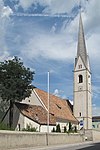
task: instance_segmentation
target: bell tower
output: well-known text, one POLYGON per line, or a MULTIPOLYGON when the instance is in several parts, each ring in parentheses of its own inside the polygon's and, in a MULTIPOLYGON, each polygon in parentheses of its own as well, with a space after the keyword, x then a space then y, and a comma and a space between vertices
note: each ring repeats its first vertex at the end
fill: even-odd
POLYGON ((84 129, 92 129, 92 104, 91 83, 91 73, 90 69, 89 58, 87 54, 86 46, 85 41, 84 32, 82 20, 81 14, 80 12, 79 25, 78 41, 77 52, 77 57, 75 58, 74 75, 74 108, 74 116, 78 119, 79 123, 79 129, 83 128, 84 129))

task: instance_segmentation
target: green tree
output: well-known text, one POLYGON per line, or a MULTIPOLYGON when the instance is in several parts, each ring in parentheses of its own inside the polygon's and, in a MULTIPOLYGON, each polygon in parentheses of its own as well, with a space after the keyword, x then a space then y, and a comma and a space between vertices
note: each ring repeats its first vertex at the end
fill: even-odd
POLYGON ((52 132, 56 132, 54 127, 53 126, 52 132))
POLYGON ((77 133, 77 127, 75 125, 74 132, 77 133))
POLYGON ((60 125, 61 124, 57 124, 56 127, 56 132, 61 132, 60 125))
POLYGON ((33 78, 34 72, 30 71, 30 68, 26 68, 23 64, 23 63, 19 58, 15 56, 12 60, 5 60, 4 62, 0 62, 0 95, 3 101, 8 102, 9 102, 10 109, 9 110, 9 124, 10 128, 12 128, 13 122, 13 114, 14 102, 17 101, 21 102, 21 101, 27 97, 29 97, 32 91, 32 87, 34 87, 31 85, 33 78))
POLYGON ((66 133, 67 129, 66 130, 66 126, 64 126, 64 133, 66 133))
POLYGON ((69 124, 69 132, 72 131, 72 125, 70 121, 69 124))

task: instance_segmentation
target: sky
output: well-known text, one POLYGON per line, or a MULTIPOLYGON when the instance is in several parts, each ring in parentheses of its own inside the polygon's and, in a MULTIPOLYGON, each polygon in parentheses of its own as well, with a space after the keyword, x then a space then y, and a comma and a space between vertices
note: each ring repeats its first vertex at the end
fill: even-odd
MULTIPOLYGON (((30 68, 35 71, 35 75, 32 84, 37 87, 43 90, 47 91, 48 70, 50 73, 50 93, 54 94, 61 97, 61 98, 73 100, 73 78, 74 62, 77 52, 78 26, 79 28, 79 15, 80 9, 79 0, 0 0, 0 61, 5 61, 3 60, 11 59, 15 56, 18 56, 23 62, 25 66, 30 68)), ((100 61, 100 16, 100 0, 81 0, 81 5, 82 17, 84 28, 86 43, 87 51, 89 55, 91 67, 92 77, 92 95, 93 115, 100 115, 100 99, 99 101, 100 93, 100 71, 99 67, 100 61)))

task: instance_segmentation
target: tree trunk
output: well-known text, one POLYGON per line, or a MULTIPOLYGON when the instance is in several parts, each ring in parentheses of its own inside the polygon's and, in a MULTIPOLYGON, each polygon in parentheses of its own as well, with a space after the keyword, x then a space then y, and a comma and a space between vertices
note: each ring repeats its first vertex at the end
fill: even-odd
POLYGON ((11 130, 13 126, 13 106, 14 106, 12 101, 10 99, 10 104, 9 117, 9 126, 11 130))

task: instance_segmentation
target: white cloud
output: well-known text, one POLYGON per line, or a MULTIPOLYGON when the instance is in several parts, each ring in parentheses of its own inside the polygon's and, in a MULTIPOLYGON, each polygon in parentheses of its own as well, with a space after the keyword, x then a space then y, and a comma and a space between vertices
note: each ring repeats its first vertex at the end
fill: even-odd
POLYGON ((5 38, 7 30, 7 27, 10 21, 10 20, 9 16, 12 12, 11 8, 8 6, 4 6, 4 2, 1 0, 0 3, 0 61, 2 61, 8 58, 9 57, 9 53, 6 45, 5 38))
POLYGON ((52 14, 59 13, 63 13, 70 12, 72 8, 76 3, 76 1, 72 0, 66 0, 68 1, 64 0, 51 0, 51 3, 48 3, 48 7, 45 7, 47 8, 43 11, 46 13, 50 13, 52 14))
MULTIPOLYGON (((63 26, 60 33, 58 34, 48 35, 47 33, 41 34, 38 38, 38 34, 35 38, 31 37, 29 43, 22 49, 25 49, 26 50, 21 53, 27 53, 28 50, 30 50, 30 52, 29 57, 34 56, 32 57, 37 57, 41 54, 44 58, 45 57, 52 59, 67 59, 74 58, 74 57, 76 53, 76 44, 78 29, 78 22, 79 16, 78 16, 68 25, 66 20, 63 24, 63 26), (65 54, 67 50, 67 55, 65 55, 65 54)), ((19 4, 25 9, 28 9, 33 3, 35 4, 39 3, 44 6, 47 6, 45 12, 47 13, 50 9, 50 13, 60 13, 71 10, 72 8, 77 2, 73 0, 68 1, 64 0, 31 0, 27 1, 23 0, 19 0, 19 4)), ((99 49, 99 44, 96 44, 97 42, 99 43, 99 35, 97 35, 97 33, 91 34, 87 41, 87 48, 88 46, 90 56, 93 57, 97 55, 98 57, 99 49), (96 50, 97 54, 96 52, 95 54, 94 47, 96 50), (94 38, 98 40, 95 40, 94 42, 94 38), (95 47, 97 47, 96 49, 95 47)), ((92 16, 92 13, 90 13, 95 11, 91 11, 91 7, 87 4, 88 13, 86 12, 82 14, 83 19, 83 23, 86 28, 91 25, 91 21, 88 21, 93 19, 92 16)), ((52 25, 51 33, 55 33, 56 29, 56 25, 55 23, 53 27, 52 25)), ((96 2, 93 0, 91 0, 90 5, 92 5, 92 7, 97 6, 96 2)), ((92 22, 92 25, 93 23, 94 19, 92 22)), ((99 2, 98 3, 99 5, 99 2)), ((88 32, 89 34, 89 31, 88 32)))
POLYGON ((54 93, 52 94, 59 97, 60 97, 60 94, 58 89, 55 89, 54 93))
POLYGON ((66 95, 64 95, 64 91, 57 89, 55 89, 53 93, 53 95, 54 95, 63 99, 66 99, 66 95))
POLYGON ((74 58, 76 50, 75 51, 76 44, 73 40, 72 42, 70 35, 60 34, 62 33, 58 34, 50 34, 47 33, 45 34, 36 35, 35 37, 31 37, 31 38, 28 43, 27 43, 23 49, 23 51, 21 52, 24 56, 27 55, 27 57, 32 58, 32 57, 34 58, 42 56, 44 58, 48 59, 61 60, 65 60, 67 61, 74 58), (30 53, 26 53, 29 51, 30 51, 30 53), (73 45, 72 43, 73 41, 73 45))
POLYGON ((29 9, 30 6, 34 3, 35 3, 35 0, 19 0, 19 5, 18 3, 17 7, 20 6, 25 10, 29 9))
POLYGON ((7 17, 7 18, 13 13, 12 9, 8 6, 4 7, 6 6, 4 6, 1 12, 1 17, 7 17))
POLYGON ((55 33, 57 24, 56 23, 52 26, 51 31, 51 33, 55 33))
POLYGON ((95 1, 96 0, 90 0, 88 6, 87 4, 87 9, 86 7, 87 11, 85 12, 86 18, 85 23, 87 27, 88 31, 92 31, 90 32, 95 31, 96 31, 99 26, 100 22, 100 1, 99 0, 95 1))
POLYGON ((42 6, 46 6, 46 7, 43 12, 45 13, 49 13, 53 14, 58 13, 63 13, 70 12, 70 11, 75 4, 78 4, 78 0, 66 0, 68 1, 64 0, 26 0, 28 1, 24 0, 19 0, 19 2, 17 6, 17 7, 20 6, 25 10, 29 9, 32 5, 33 3, 36 7, 38 3, 39 4, 42 6))
POLYGON ((1 54, 0 58, 0 62, 4 62, 2 61, 7 60, 11 58, 9 55, 10 54, 6 51, 5 51, 1 54))

